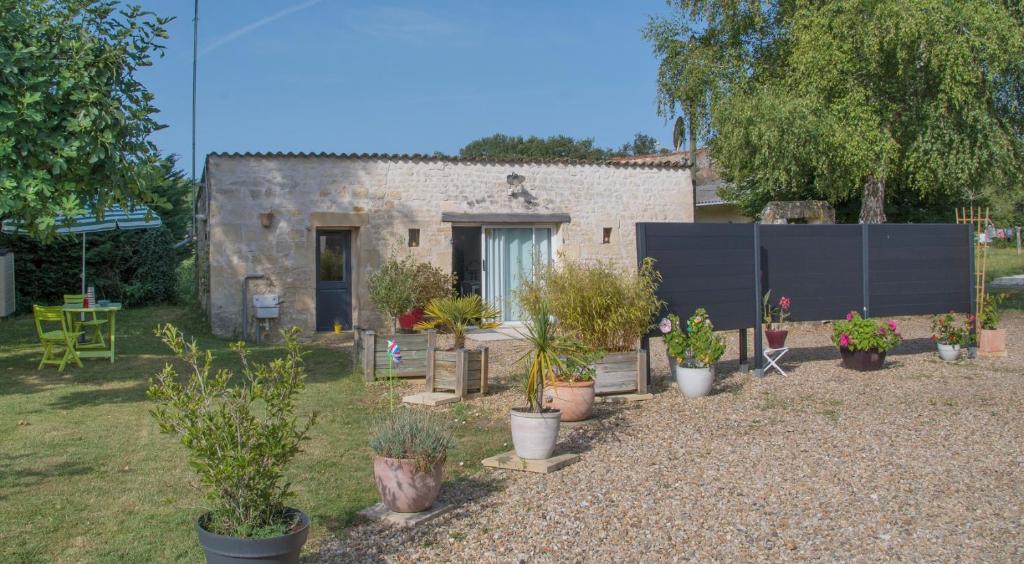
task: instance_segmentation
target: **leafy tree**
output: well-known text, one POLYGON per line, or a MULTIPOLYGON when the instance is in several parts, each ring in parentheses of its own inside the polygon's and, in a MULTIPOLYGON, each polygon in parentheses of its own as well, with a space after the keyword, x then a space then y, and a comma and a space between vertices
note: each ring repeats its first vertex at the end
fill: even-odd
POLYGON ((734 195, 750 212, 758 201, 811 195, 839 204, 859 198, 861 222, 884 222, 886 202, 933 202, 992 201, 1012 210, 1020 200, 1024 163, 1024 12, 1019 3, 967 0, 961 2, 880 0, 734 2, 723 0, 673 0, 677 15, 674 19, 653 19, 646 31, 662 58, 658 85, 664 111, 670 114, 696 103, 698 117, 706 107, 712 149, 725 179, 735 184, 734 195))
POLYGON ((667 149, 659 148, 659 143, 654 137, 641 133, 637 133, 631 143, 624 144, 617 153, 626 156, 637 156, 668 152, 667 149))
POLYGON ((118 203, 163 203, 153 187, 160 157, 148 136, 161 127, 154 119, 153 95, 135 78, 136 70, 150 65, 153 54, 163 52, 159 40, 167 37, 164 27, 170 20, 134 7, 122 8, 116 0, 0 0, 0 205, 0 217, 14 217, 30 223, 35 234, 46 239, 53 234, 55 215, 69 215, 118 203))
POLYGON ((556 135, 545 138, 534 136, 526 138, 519 136, 511 136, 499 133, 470 142, 459 151, 460 157, 487 158, 499 159, 503 158, 516 159, 566 159, 596 161, 606 160, 611 155, 612 151, 595 146, 594 138, 578 139, 563 135, 556 135))

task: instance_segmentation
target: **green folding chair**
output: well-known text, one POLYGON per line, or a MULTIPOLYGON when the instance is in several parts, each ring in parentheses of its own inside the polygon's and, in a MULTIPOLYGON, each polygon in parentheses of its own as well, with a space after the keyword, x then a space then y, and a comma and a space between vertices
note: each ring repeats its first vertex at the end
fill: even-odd
POLYGON ((43 356, 37 370, 48 364, 59 366, 59 371, 63 371, 68 362, 73 362, 79 366, 83 366, 76 350, 75 342, 80 334, 69 330, 68 321, 62 306, 44 306, 34 305, 33 309, 36 328, 38 337, 43 348, 43 356), (58 356, 56 348, 64 346, 64 352, 62 356, 58 356), (55 323, 59 325, 59 329, 50 327, 55 323))
MULTIPOLYGON (((72 330, 86 335, 87 340, 83 343, 79 343, 77 349, 107 349, 103 327, 109 323, 106 319, 100 319, 96 312, 84 313, 84 320, 81 315, 70 313, 72 330), (88 337, 88 329, 92 327, 92 335, 88 337)), ((64 294, 64 306, 72 306, 81 307, 84 301, 84 294, 64 294)))

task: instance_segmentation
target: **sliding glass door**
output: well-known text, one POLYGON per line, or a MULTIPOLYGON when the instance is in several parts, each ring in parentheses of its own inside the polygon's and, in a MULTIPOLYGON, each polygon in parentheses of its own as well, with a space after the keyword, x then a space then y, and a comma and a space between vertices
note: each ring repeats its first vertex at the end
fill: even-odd
POLYGON ((522 313, 515 297, 516 292, 524 279, 532 278, 535 260, 538 265, 547 265, 551 259, 551 229, 546 227, 484 228, 484 299, 502 310, 502 321, 518 321, 522 319, 522 313))

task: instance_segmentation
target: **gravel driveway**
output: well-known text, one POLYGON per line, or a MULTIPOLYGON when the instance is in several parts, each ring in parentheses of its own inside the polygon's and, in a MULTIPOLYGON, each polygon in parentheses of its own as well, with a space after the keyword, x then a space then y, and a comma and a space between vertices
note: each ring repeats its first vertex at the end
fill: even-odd
MULTIPOLYGON (((344 536, 322 544, 312 559, 327 561, 660 561, 690 559, 747 560, 1024 560, 1024 315, 1006 317, 1011 357, 942 363, 927 340, 928 319, 903 319, 904 342, 881 373, 858 373, 841 369, 827 336, 831 328, 812 323, 791 327, 788 377, 771 376, 760 381, 737 371, 735 338, 720 369, 714 396, 686 401, 672 386, 659 386, 654 400, 626 406, 600 406, 594 423, 563 429, 562 449, 583 453, 581 462, 548 476, 486 469, 470 480, 447 484, 442 497, 459 505, 452 513, 417 530, 402 530, 371 523, 350 527, 344 536)), ((515 402, 510 390, 480 401, 491 405, 515 402)), ((654 365, 662 377, 668 372, 662 361, 654 365)), ((653 344, 655 357, 664 354, 653 344)))

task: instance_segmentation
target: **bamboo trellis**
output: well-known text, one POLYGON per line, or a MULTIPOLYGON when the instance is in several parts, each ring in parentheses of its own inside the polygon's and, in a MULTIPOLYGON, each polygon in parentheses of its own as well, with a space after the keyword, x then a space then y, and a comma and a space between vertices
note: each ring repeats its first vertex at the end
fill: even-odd
POLYGON ((956 224, 968 224, 974 226, 975 232, 975 268, 976 312, 981 312, 984 305, 986 289, 986 263, 988 246, 986 232, 990 222, 988 208, 976 208, 972 206, 968 208, 956 208, 956 224))

